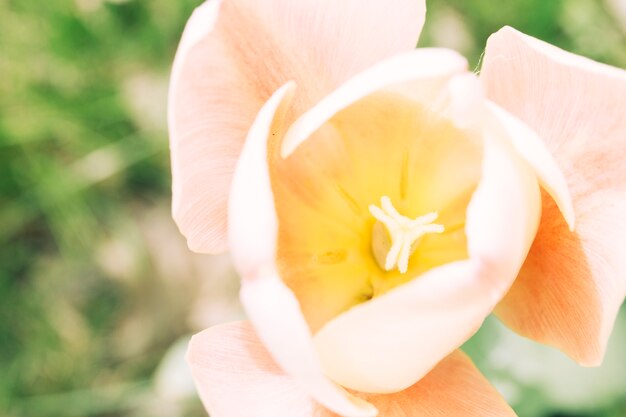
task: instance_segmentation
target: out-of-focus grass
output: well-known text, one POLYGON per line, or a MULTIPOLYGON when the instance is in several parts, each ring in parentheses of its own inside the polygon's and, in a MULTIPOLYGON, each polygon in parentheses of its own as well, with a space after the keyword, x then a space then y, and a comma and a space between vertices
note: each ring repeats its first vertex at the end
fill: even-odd
MULTIPOLYGON (((165 105, 169 67, 184 23, 198 0, 52 0, 39 2, 0 0, 0 247, 0 415, 12 417, 131 416, 200 416, 205 414, 193 396, 181 357, 185 336, 213 323, 238 317, 237 283, 227 258, 190 255, 169 216, 170 181, 165 120, 165 105)), ((487 36, 505 23, 566 48, 614 65, 626 66, 624 7, 620 0, 594 1, 525 0, 495 3, 491 0, 430 0, 428 21, 422 44, 452 46, 467 54, 476 65, 487 36)), ((521 415, 566 415, 574 409, 537 393, 541 386, 523 381, 516 390, 521 415)), ((492 352, 493 328, 488 326, 469 346, 483 369, 501 378, 507 371, 480 357, 480 352, 492 352)), ((624 395, 615 394, 613 399, 586 407, 583 416, 626 416, 624 395)))
POLYGON ((560 47, 596 60, 621 67, 626 67, 626 6, 624 0, 578 0, 574 1, 558 0, 520 0, 495 2, 491 0, 437 0, 429 2, 429 16, 426 22, 425 32, 420 45, 445 45, 461 51, 470 59, 470 65, 477 67, 487 38, 505 25, 512 26, 519 30, 560 47))
MULTIPOLYGON (((188 253, 169 216, 169 159, 165 119, 165 105, 169 67, 184 23, 196 3, 192 1, 51 1, 42 2, 0 1, 0 52, 0 299, 0 416, 184 415, 186 411, 202 415, 196 401, 175 411, 154 404, 173 404, 178 400, 158 391, 153 376, 166 351, 177 338, 202 327, 189 320, 198 289, 207 286, 197 279, 202 275, 231 275, 229 268, 220 272, 205 261, 188 253)), ((237 281, 225 279, 226 287, 214 293, 228 297, 237 281)))

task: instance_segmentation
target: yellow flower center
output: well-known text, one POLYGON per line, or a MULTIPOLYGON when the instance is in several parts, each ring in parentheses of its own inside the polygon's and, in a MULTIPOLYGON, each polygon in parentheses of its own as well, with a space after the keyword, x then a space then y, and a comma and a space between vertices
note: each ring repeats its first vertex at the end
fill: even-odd
POLYGON ((408 269, 409 260, 423 236, 430 233, 443 233, 445 229, 443 225, 433 223, 438 217, 438 212, 433 212, 411 219, 402 215, 396 210, 388 196, 382 196, 381 201, 381 208, 370 204, 369 211, 377 221, 373 227, 372 240, 371 245, 373 254, 379 266, 387 272, 397 268, 400 273, 405 274, 408 269))
POLYGON ((366 302, 415 279, 434 267, 467 258, 465 220, 468 204, 481 176, 482 148, 479 141, 432 112, 430 108, 392 92, 380 92, 362 99, 336 114, 286 158, 280 156, 278 143, 270 146, 271 171, 275 204, 279 221, 277 264, 281 278, 294 293, 313 332, 338 315, 359 304, 366 302))

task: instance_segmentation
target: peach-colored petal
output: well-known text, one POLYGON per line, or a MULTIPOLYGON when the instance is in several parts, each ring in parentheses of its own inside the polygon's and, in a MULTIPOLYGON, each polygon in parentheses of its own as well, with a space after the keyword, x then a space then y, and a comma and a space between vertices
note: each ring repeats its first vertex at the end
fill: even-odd
POLYGON ((499 316, 512 328, 524 335, 559 348, 584 365, 595 365, 600 363, 619 307, 626 293, 626 165, 626 119, 623 112, 626 107, 626 72, 566 52, 509 28, 504 28, 489 39, 481 76, 486 86, 489 98, 526 123, 543 138, 564 174, 570 188, 576 220, 576 232, 570 232, 557 207, 549 198, 544 198, 542 220, 538 235, 519 278, 498 310, 499 316))
POLYGON ((440 362, 433 370, 417 383, 405 390, 394 394, 368 394, 363 397, 374 404, 380 411, 380 417, 437 417, 452 416, 475 417, 516 417, 515 413, 501 396, 482 375, 469 358, 461 350, 456 350, 440 362))
POLYGON ((209 0, 198 8, 188 22, 173 66, 168 116, 171 140, 173 180, 173 214, 191 249, 202 252, 219 252, 225 248, 227 198, 234 167, 246 133, 258 110, 276 89, 291 79, 300 85, 294 104, 295 114, 304 110, 356 73, 385 58, 415 47, 425 16, 425 0, 401 0, 390 3, 372 0, 299 0, 209 0))
MULTIPOLYGON (((201 397, 212 417, 337 417, 337 414, 323 408, 317 404, 301 390, 294 379, 284 373, 274 362, 261 343, 248 323, 240 322, 214 327, 193 337, 189 349, 187 358, 201 397)), ((460 351, 456 351, 445 359, 430 373, 418 383, 404 391, 390 395, 356 394, 377 406, 380 417, 430 417, 453 416, 476 417, 499 417, 516 416, 512 410, 474 366, 469 358, 460 351)))
POLYGON ((484 150, 482 178, 468 208, 466 230, 470 260, 451 263, 432 269, 411 281, 365 303, 356 306, 327 323, 314 337, 325 372, 334 380, 347 387, 366 392, 393 392, 407 388, 429 372, 438 362, 457 348, 474 333, 511 286, 527 254, 539 221, 540 199, 537 181, 529 165, 519 157, 511 145, 501 138, 487 137, 484 150))
POLYGON ((277 275, 275 261, 277 222, 269 175, 268 158, 269 138, 277 132, 294 86, 290 83, 280 88, 262 108, 250 130, 235 172, 229 205, 229 243, 235 264, 243 279, 241 293, 241 300, 261 339, 278 364, 311 396, 330 409, 345 415, 364 417, 375 416, 376 410, 371 405, 350 395, 323 375, 308 326, 303 317, 297 301, 291 292, 277 275))

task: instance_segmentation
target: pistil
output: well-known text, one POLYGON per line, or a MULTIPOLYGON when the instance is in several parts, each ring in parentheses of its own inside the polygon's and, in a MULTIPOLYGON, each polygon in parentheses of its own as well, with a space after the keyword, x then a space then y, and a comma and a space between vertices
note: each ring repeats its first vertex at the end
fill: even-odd
POLYGON ((374 225, 372 239, 372 251, 379 266, 387 272, 397 268, 400 273, 406 273, 408 269, 409 258, 413 253, 424 235, 432 233, 442 233, 446 230, 443 225, 433 223, 438 217, 438 212, 431 212, 413 219, 403 216, 396 210, 388 196, 382 196, 381 201, 381 207, 374 205, 369 205, 369 211, 377 221, 374 225))

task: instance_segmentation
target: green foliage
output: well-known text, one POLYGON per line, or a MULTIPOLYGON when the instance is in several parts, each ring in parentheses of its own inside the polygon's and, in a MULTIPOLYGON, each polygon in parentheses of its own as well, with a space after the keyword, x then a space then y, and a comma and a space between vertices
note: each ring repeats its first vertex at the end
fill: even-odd
POLYGON ((131 364, 122 349, 114 348, 114 335, 141 291, 133 291, 113 280, 95 260, 98 251, 122 221, 133 222, 131 212, 169 198, 169 160, 164 111, 168 71, 184 23, 194 6, 194 1, 140 1, 118 2, 57 0, 42 2, 0 1, 0 52, 0 194, 0 374, 0 414, 21 416, 124 415, 133 393, 147 384, 168 343, 187 331, 183 320, 165 331, 131 364), (155 101, 156 110, 139 108, 147 99, 155 101), (144 112, 158 113, 151 119, 145 117, 144 112))

